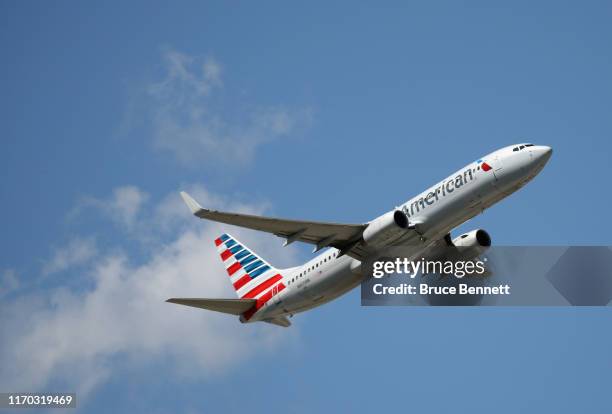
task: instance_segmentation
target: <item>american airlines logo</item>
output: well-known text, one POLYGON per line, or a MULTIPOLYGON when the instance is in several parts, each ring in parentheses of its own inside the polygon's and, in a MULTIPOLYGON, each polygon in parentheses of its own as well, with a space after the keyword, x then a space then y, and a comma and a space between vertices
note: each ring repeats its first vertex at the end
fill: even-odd
MULTIPOLYGON (((468 168, 459 174, 443 181, 431 191, 403 205, 401 209, 405 213, 407 217, 411 217, 429 205, 432 205, 440 199, 457 190, 468 183, 473 181, 475 170, 468 168)), ((491 166, 479 159, 477 162, 483 171, 487 172, 491 170, 491 166)))
POLYGON ((481 161, 483 160, 478 160, 477 163, 480 164, 481 168, 486 172, 490 171, 493 168, 490 165, 485 162, 481 161))

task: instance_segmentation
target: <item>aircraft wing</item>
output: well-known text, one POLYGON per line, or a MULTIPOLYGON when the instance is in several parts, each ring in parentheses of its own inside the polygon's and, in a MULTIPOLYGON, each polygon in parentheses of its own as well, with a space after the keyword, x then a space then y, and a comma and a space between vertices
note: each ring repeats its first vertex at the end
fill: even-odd
POLYGON ((265 232, 273 234, 286 239, 285 245, 298 241, 312 244, 316 246, 314 251, 327 247, 334 247, 340 250, 344 254, 359 258, 359 246, 363 232, 367 224, 345 224, 309 221, 292 220, 226 212, 207 209, 198 204, 189 194, 181 191, 181 196, 192 212, 197 217, 265 232))

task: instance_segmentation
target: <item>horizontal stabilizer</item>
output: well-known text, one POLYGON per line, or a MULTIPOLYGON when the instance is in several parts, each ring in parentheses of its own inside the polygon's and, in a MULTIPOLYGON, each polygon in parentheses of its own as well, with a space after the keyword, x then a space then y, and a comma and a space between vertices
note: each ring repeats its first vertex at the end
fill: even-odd
POLYGON ((228 314, 240 315, 254 306, 256 302, 256 299, 214 299, 192 298, 171 298, 165 302, 173 303, 210 310, 228 314))
POLYGON ((291 326, 291 322, 288 318, 283 316, 279 316, 271 319, 266 319, 262 321, 279 326, 284 327, 289 327, 291 326))

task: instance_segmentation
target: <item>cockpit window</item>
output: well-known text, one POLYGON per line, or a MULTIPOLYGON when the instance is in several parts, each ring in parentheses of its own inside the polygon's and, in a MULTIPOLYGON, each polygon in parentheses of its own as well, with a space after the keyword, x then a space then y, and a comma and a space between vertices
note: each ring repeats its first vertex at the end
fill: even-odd
POLYGON ((513 151, 515 152, 525 149, 523 148, 534 146, 534 144, 524 144, 513 148, 513 151))

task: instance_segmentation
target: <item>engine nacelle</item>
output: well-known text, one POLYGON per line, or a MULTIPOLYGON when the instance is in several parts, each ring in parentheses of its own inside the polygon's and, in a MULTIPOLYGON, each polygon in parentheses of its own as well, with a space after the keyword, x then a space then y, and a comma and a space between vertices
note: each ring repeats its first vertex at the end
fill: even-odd
POLYGON ((491 245, 491 237, 484 229, 475 229, 452 240, 452 244, 457 247, 460 255, 464 260, 470 260, 484 253, 491 245))
POLYGON ((396 240, 403 236, 408 228, 409 224, 408 218, 405 213, 399 210, 395 210, 387 213, 371 222, 369 224, 363 233, 363 240, 369 245, 379 247, 388 246, 396 240))

